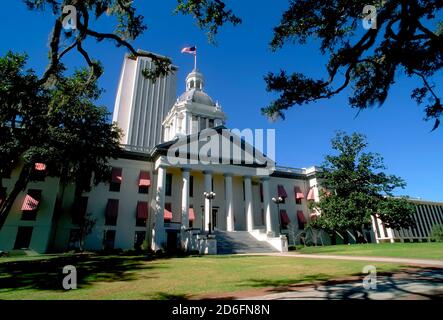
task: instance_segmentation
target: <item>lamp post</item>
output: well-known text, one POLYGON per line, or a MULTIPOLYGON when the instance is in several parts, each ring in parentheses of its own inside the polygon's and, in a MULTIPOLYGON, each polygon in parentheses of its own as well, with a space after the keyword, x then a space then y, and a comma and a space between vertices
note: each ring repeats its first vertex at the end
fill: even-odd
POLYGON ((284 199, 282 197, 278 196, 279 197, 274 197, 271 199, 277 206, 278 213, 279 225, 279 232, 281 235, 281 219, 279 205, 284 202, 284 199))
POLYGON ((216 195, 215 193, 211 191, 212 192, 204 192, 203 194, 205 198, 209 200, 209 234, 211 234, 212 224, 212 200, 214 199, 216 195))

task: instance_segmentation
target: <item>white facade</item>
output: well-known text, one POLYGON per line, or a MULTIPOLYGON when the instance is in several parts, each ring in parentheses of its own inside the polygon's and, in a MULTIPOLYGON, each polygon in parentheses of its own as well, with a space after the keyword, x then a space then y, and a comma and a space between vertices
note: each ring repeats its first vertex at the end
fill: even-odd
MULTIPOLYGON (((206 235, 209 229, 222 230, 230 232, 247 231, 259 241, 264 241, 280 251, 287 250, 287 245, 299 242, 299 235, 305 224, 317 214, 310 211, 309 202, 319 200, 318 182, 316 177, 317 169, 313 167, 307 169, 260 167, 260 161, 274 162, 252 148, 238 143, 231 134, 224 131, 226 116, 219 105, 205 91, 204 76, 195 69, 186 78, 186 91, 175 101, 175 74, 162 78, 153 83, 141 76, 141 69, 153 67, 151 61, 145 58, 132 59, 125 57, 115 105, 114 118, 125 133, 122 143, 124 151, 119 159, 109 161, 115 170, 110 183, 102 183, 82 195, 88 201, 83 213, 91 213, 96 222, 92 233, 86 237, 85 250, 101 250, 105 248, 133 249, 140 247, 143 240, 152 250, 181 248, 214 254, 214 239, 206 235), (208 130, 231 148, 238 146, 255 161, 251 164, 232 162, 232 155, 220 155, 222 163, 182 162, 196 156, 191 151, 183 155, 169 154, 170 150, 186 136, 185 143, 208 130), (217 194, 212 202, 202 195, 211 191, 217 194), (270 199, 280 197, 284 199, 283 203, 276 204, 270 199)), ((73 219, 74 190, 71 186, 62 191, 57 179, 48 177, 44 181, 30 183, 27 190, 18 197, 0 233, 0 250, 10 250, 28 247, 38 252, 61 251, 74 248, 78 245, 76 236, 78 228, 73 219), (42 190, 39 206, 32 220, 22 209, 22 204, 30 189, 42 190), (23 235, 28 236, 32 230, 30 239, 23 239, 23 235)), ((443 204, 438 204, 428 216, 423 214, 430 207, 418 205, 417 223, 431 216, 425 233, 417 235, 417 239, 429 238, 429 226, 443 221, 443 204)), ((377 233, 376 241, 395 241, 399 238, 406 238, 405 231, 396 232, 387 230, 386 238, 377 233)), ((18 169, 2 184, 11 189, 18 174, 18 169)))
POLYGON ((170 141, 177 137, 186 135, 195 134, 207 128, 212 128, 224 125, 226 117, 218 103, 214 103, 210 96, 204 92, 204 78, 202 74, 195 69, 186 77, 186 90, 177 100, 163 121, 164 141, 170 141))
POLYGON ((382 242, 425 242, 430 241, 432 228, 433 226, 438 224, 443 225, 443 203, 426 201, 415 199, 411 199, 410 201, 415 207, 415 212, 413 215, 413 219, 415 223, 415 226, 408 228, 402 228, 399 230, 388 228, 383 224, 381 220, 372 218, 373 229, 377 243, 382 242))

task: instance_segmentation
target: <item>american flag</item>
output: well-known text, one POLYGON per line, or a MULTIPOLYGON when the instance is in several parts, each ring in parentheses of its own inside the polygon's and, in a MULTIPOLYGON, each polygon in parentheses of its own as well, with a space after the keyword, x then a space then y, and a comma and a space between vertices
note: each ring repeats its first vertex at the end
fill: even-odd
POLYGON ((196 47, 194 46, 190 47, 186 47, 181 50, 181 53, 187 53, 191 54, 196 55, 196 47))

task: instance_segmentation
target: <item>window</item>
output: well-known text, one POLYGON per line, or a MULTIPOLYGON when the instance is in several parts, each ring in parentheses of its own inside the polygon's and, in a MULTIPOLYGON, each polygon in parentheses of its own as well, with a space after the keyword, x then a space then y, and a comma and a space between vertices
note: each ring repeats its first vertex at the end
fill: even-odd
POLYGON ((139 186, 139 191, 137 191, 141 194, 148 194, 149 192, 149 186, 139 186))
POLYGON ((166 174, 166 178, 165 195, 167 196, 171 196, 172 194, 172 174, 168 173, 166 174))
POLYGON ((103 249, 106 250, 114 249, 115 241, 116 230, 105 230, 104 232, 103 245, 103 249))
POLYGON ((105 225, 112 226, 116 226, 117 222, 117 217, 112 217, 106 216, 105 221, 105 225))
POLYGON ((208 127, 211 128, 215 127, 214 126, 214 119, 209 119, 209 123, 208 127))
POLYGON ((117 222, 118 212, 119 200, 115 199, 108 199, 108 201, 105 214, 105 225, 108 225, 115 226, 117 222))
POLYGON ((122 179, 122 168, 112 168, 112 175, 111 180, 110 187, 109 191, 115 192, 119 192, 121 187, 122 179))
POLYGON ((189 184, 189 197, 193 197, 194 191, 194 178, 191 174, 189 184))
POLYGON ((46 165, 43 163, 35 163, 33 169, 32 167, 31 176, 31 180, 36 181, 44 181, 46 176, 46 165))
POLYGON ((146 236, 146 232, 144 231, 137 231, 135 232, 134 243, 134 249, 137 250, 141 250, 142 248, 143 243, 145 240, 146 236))
POLYGON ((148 171, 140 171, 139 180, 139 193, 142 194, 148 194, 150 185, 151 185, 150 174, 148 171))
POLYGON ((147 219, 139 218, 137 218, 136 221, 136 226, 139 227, 145 227, 146 225, 147 219))
POLYGON ((301 205, 302 203, 302 199, 298 198, 296 200, 296 204, 301 205))
POLYGON ((31 239, 32 237, 33 227, 18 227, 17 235, 15 240, 14 249, 25 249, 29 248, 31 239))
POLYGON ((297 216, 298 226, 299 230, 303 230, 304 229, 307 222, 303 211, 302 210, 298 210, 297 212, 297 216))
POLYGON ((137 203, 136 218, 136 226, 141 227, 145 227, 146 225, 147 220, 148 216, 148 202, 144 201, 140 201, 137 203))
POLYGON ((111 182, 110 185, 109 191, 116 192, 120 192, 120 190, 121 184, 119 183, 111 182))

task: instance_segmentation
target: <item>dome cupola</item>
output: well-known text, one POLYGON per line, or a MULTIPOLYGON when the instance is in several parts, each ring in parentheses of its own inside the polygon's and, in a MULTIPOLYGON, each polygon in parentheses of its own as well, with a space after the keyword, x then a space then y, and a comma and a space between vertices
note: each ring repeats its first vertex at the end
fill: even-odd
POLYGON ((189 73, 186 79, 186 91, 193 90, 193 89, 201 91, 203 91, 204 83, 204 78, 202 74, 195 69, 190 73, 189 73))
POLYGON ((179 101, 188 101, 198 103, 200 104, 214 107, 216 105, 212 99, 208 94, 203 91, 204 87, 204 76, 198 70, 194 69, 186 78, 186 91, 179 97, 179 101))

